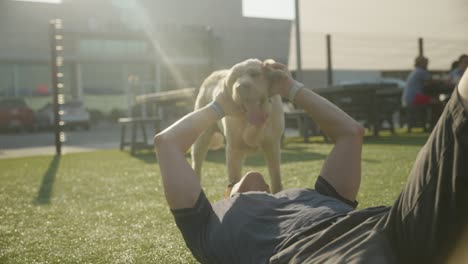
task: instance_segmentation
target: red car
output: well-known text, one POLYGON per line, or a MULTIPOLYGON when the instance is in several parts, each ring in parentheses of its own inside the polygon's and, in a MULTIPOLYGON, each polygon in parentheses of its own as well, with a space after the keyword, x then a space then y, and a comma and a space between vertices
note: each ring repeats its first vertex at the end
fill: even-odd
POLYGON ((36 127, 36 123, 34 111, 29 107, 27 105, 23 99, 17 98, 10 98, 6 99, 0 99, 0 129, 23 129, 32 130, 36 127))

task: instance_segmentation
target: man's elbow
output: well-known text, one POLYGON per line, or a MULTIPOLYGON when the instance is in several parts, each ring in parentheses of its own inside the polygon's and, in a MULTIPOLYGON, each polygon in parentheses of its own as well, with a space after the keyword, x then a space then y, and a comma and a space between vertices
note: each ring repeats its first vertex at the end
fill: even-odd
POLYGON ((365 133, 365 129, 361 124, 357 124, 355 129, 355 133, 357 137, 362 138, 364 137, 365 133))
POLYGON ((357 122, 356 122, 352 125, 350 125, 340 131, 340 135, 335 138, 335 143, 342 142, 350 142, 350 141, 354 142, 358 142, 362 145, 364 134, 365 136, 365 129, 362 125, 357 122))
POLYGON ((354 138, 361 139, 364 137, 365 133, 365 129, 362 125, 357 122, 351 127, 350 127, 347 134, 348 134, 348 137, 350 137, 354 138))
POLYGON ((170 139, 166 134, 162 132, 163 133, 159 133, 154 136, 153 141, 154 146, 156 149, 160 148, 165 145, 169 144, 170 140, 170 139))

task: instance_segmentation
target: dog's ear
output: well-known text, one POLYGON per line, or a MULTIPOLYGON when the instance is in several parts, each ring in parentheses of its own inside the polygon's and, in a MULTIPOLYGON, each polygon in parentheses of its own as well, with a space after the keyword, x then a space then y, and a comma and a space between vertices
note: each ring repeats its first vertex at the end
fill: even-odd
MULTIPOLYGON (((266 67, 264 66, 263 68, 265 76, 270 83, 269 88, 269 92, 270 96, 276 94, 276 91, 274 91, 273 86, 274 82, 288 78, 288 74, 281 70, 273 69, 270 67, 266 67)), ((265 60, 263 65, 274 63, 274 60, 268 59, 269 60, 265 60)))
POLYGON ((237 69, 234 67, 230 69, 226 79, 225 78, 224 88, 227 93, 232 95, 232 92, 233 86, 240 74, 239 70, 235 70, 237 69))
POLYGON ((238 78, 240 77, 246 67, 247 61, 246 61, 235 64, 230 70, 225 81, 224 88, 228 94, 232 95, 233 91, 233 86, 238 78))

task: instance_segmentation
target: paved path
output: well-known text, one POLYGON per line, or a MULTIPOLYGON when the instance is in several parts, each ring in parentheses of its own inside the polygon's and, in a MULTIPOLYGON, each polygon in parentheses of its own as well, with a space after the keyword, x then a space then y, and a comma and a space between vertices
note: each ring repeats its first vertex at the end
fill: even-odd
MULTIPOLYGON (((47 132, 23 133, 18 133, 0 134, 0 159, 29 156, 42 155, 53 155, 55 151, 54 135, 53 131, 45 131, 47 132)), ((89 151, 93 151, 103 149, 115 149, 119 148, 120 134, 120 128, 116 125, 111 125, 107 124, 93 127, 88 131, 79 130, 75 131, 66 131, 66 141, 63 146, 62 151, 64 154, 68 153, 89 151)))
MULTIPOLYGON (((44 155, 54 155, 55 151, 54 134, 52 130, 45 132, 0 134, 0 159, 44 155)), ((66 131, 66 141, 62 147, 62 154, 80 152, 93 151, 107 149, 118 149, 120 140, 120 128, 118 125, 104 124, 105 125, 94 126, 88 131, 79 130, 75 131, 66 131)), ((294 129, 286 129, 286 136, 299 136, 298 131, 294 129)), ((147 132, 149 142, 152 138, 152 131, 147 132)))

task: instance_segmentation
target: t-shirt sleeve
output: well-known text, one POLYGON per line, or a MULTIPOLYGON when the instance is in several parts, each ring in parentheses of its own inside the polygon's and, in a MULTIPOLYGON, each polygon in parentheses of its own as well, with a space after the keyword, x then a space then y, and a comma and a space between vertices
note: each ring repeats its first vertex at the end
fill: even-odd
POLYGON ((354 208, 356 208, 358 204, 359 203, 355 200, 356 201, 351 201, 341 196, 330 183, 327 182, 323 177, 319 176, 315 184, 315 189, 318 193, 335 198, 349 205, 354 208))
POLYGON ((210 216, 214 213, 211 205, 203 191, 201 191, 194 208, 188 208, 172 210, 171 211, 173 215, 177 226, 181 232, 187 246, 198 261, 202 263, 208 263, 206 251, 206 234, 210 216))

